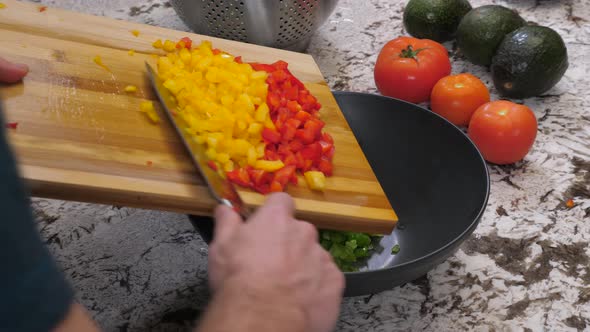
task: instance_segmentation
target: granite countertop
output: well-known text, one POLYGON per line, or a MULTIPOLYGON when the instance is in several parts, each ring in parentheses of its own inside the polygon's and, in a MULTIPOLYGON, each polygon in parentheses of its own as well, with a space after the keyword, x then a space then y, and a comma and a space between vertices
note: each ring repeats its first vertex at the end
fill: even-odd
MULTIPOLYGON (((387 331, 402 330, 452 331, 465 330, 497 331, 590 330, 590 98, 588 94, 590 66, 590 2, 586 0, 545 1, 541 0, 470 0, 474 6, 492 3, 502 4, 517 9, 525 19, 549 26, 558 31, 567 43, 570 67, 562 81, 544 96, 524 100, 538 116, 539 132, 534 148, 524 161, 512 166, 489 166, 492 188, 487 210, 478 228, 453 256, 420 279, 380 294, 344 299, 338 331, 387 331), (565 201, 572 197, 575 203, 574 208, 566 208, 565 201)), ((185 216, 171 213, 42 199, 34 199, 32 203, 43 237, 76 288, 78 297, 106 331, 184 331, 205 306, 208 299, 206 276, 207 246, 192 229, 185 216)), ((341 0, 335 12, 314 37, 309 49, 333 89, 376 92, 372 78, 372 70, 377 53, 385 42, 403 33, 402 12, 405 1, 371 0, 341 0)), ((166 0, 40 0, 42 4, 187 31, 166 0)), ((492 86, 488 72, 453 56, 453 73, 468 71, 480 76, 488 86, 492 86)))

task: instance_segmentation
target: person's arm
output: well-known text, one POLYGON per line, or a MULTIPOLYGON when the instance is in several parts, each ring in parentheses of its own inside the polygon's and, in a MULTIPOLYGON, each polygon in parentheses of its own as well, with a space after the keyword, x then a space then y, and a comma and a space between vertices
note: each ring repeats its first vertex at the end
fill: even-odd
POLYGON ((327 332, 333 329, 337 319, 344 286, 344 276, 338 269, 331 257, 319 244, 317 231, 313 225, 293 218, 293 200, 285 193, 269 195, 266 203, 251 217, 245 222, 232 210, 224 206, 217 208, 214 238, 209 250, 209 277, 213 293, 213 299, 198 326, 197 332, 220 332, 224 331, 241 332, 253 331, 262 332, 278 331, 295 332, 327 332))
POLYGON ((306 331, 307 320, 303 311, 299 309, 296 304, 292 303, 292 299, 286 298, 286 294, 274 294, 270 293, 262 287, 250 287, 241 280, 234 280, 227 283, 213 298, 201 322, 199 331, 208 332, 221 332, 230 331, 234 332, 247 331, 258 331, 262 332, 269 331, 296 332, 306 331))
MULTIPOLYGON (((20 181, 13 156, 6 141, 4 118, 0 104, 0 262, 2 266, 0 274, 0 331, 90 331, 97 331, 88 315, 81 306, 73 303, 73 292, 52 259, 40 237, 34 223, 26 193, 20 181)), ((20 81, 28 72, 26 65, 13 64, 0 57, 0 83, 14 83, 20 81)))

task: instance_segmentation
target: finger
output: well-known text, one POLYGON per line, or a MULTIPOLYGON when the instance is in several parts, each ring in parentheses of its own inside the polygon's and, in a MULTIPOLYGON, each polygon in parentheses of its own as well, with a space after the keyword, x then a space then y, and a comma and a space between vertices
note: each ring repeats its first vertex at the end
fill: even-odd
POLYGON ((322 274, 324 277, 322 281, 327 285, 325 286, 331 287, 334 292, 342 296, 346 285, 346 281, 343 273, 332 260, 323 264, 322 269, 323 273, 322 274))
POLYGON ((269 222, 284 221, 292 219, 295 208, 294 202, 292 198, 288 194, 284 193, 274 193, 268 196, 263 206, 258 209, 255 214, 253 220, 255 222, 269 222))
POLYGON ((293 225, 297 230, 298 234, 296 235, 300 236, 303 242, 311 244, 316 243, 319 245, 318 241, 319 237, 319 234, 315 226, 305 221, 299 221, 293 225))
POLYGON ((12 63, 0 57, 0 82, 9 83, 14 83, 19 81, 27 74, 29 70, 28 66, 24 64, 12 63))
POLYGON ((333 258, 330 253, 320 246, 321 254, 321 260, 322 264, 334 264, 334 262, 333 258))
POLYGON ((219 205, 215 211, 215 224, 213 236, 214 236, 213 241, 217 243, 221 242, 222 244, 226 239, 230 238, 233 231, 239 227, 243 222, 242 218, 232 209, 230 207, 223 205, 219 205))

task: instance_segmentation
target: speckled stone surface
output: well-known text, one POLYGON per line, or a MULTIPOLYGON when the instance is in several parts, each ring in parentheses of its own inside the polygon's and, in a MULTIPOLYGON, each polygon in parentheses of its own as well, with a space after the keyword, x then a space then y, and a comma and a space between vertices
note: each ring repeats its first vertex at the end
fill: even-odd
MULTIPOLYGON (((512 166, 490 166, 492 189, 487 211, 475 232, 452 257, 418 280, 379 294, 344 300, 338 331, 558 331, 590 330, 590 101, 588 94, 590 67, 590 0, 512 0, 508 1, 472 0, 474 6, 492 3, 502 4, 517 9, 524 18, 556 29, 567 43, 570 67, 562 81, 544 96, 524 100, 535 112, 539 121, 539 134, 534 148, 524 161, 512 166), (571 198, 576 202, 574 208, 566 208, 565 201, 571 198)), ((207 248, 183 215, 134 209, 40 199, 33 199, 33 206, 41 231, 51 250, 76 288, 78 298, 106 331, 185 331, 205 306, 208 299, 206 272, 207 248)), ((405 1, 369 0, 341 0, 335 12, 314 37, 308 51, 313 55, 333 89, 376 92, 372 78, 372 70, 378 51, 385 42, 403 33, 401 18, 405 1)), ((42 4, 183 30, 187 29, 164 0, 41 0, 42 4)), ((490 76, 485 69, 466 63, 458 55, 453 55, 453 73, 468 71, 479 76, 491 88, 490 76)))

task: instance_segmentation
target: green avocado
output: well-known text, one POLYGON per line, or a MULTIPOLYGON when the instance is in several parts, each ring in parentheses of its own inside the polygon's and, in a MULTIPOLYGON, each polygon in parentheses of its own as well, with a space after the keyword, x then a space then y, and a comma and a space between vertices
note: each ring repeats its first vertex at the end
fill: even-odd
POLYGON ((403 20, 405 28, 409 34, 417 38, 434 40, 440 42, 448 41, 454 38, 459 23, 465 14, 473 8, 467 0, 410 0, 406 6, 404 11, 403 20))
POLYGON ((498 5, 486 5, 472 10, 463 17, 458 27, 456 37, 457 41, 457 45, 462 54, 472 63, 480 65, 489 66, 497 48, 507 34, 525 25, 527 22, 514 11, 508 8, 498 5))
POLYGON ((496 88, 501 95, 514 98, 525 98, 540 95, 553 87, 561 80, 569 65, 568 60, 567 49, 563 40, 557 32, 550 28, 542 26, 524 26, 506 35, 497 50, 492 60, 491 68, 493 81, 496 88))

